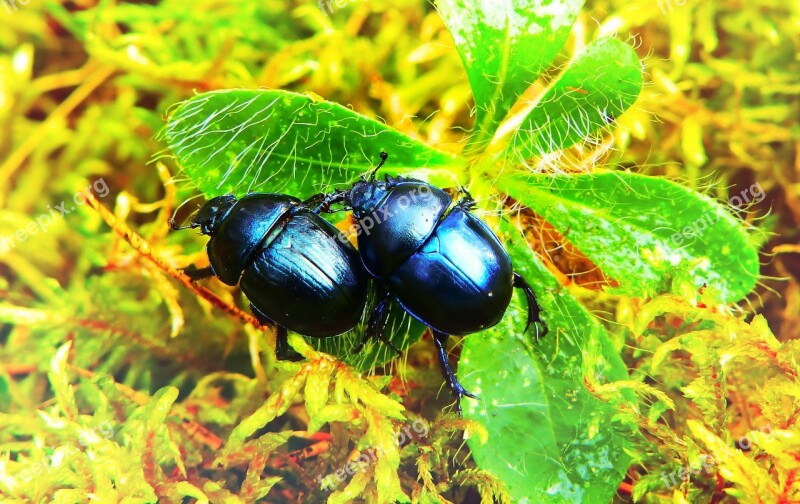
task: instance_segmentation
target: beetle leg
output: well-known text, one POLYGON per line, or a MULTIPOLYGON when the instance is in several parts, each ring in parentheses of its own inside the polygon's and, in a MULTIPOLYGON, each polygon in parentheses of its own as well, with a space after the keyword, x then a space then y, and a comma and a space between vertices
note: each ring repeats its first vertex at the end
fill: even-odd
POLYGON ((210 266, 202 268, 198 268, 193 265, 191 265, 183 270, 183 273, 189 277, 190 279, 194 281, 214 276, 213 270, 210 266))
POLYGON ((312 196, 303 202, 302 206, 309 208, 313 213, 318 214, 321 212, 331 213, 335 212, 330 210, 330 206, 335 203, 339 203, 344 201, 346 191, 337 190, 329 194, 321 193, 312 196))
POLYGON ((526 327, 524 332, 527 332, 532 323, 537 323, 536 328, 536 338, 538 342, 540 337, 544 337, 548 333, 548 328, 545 322, 540 318, 541 308, 536 298, 532 289, 525 279, 519 274, 514 271, 513 278, 513 287, 522 289, 526 296, 528 307, 528 315, 526 327), (540 335, 539 328, 541 325, 542 331, 540 335))
POLYGON ((446 349, 446 344, 448 335, 435 330, 431 329, 436 346, 443 376, 452 394, 456 396, 456 409, 459 415, 461 415, 461 407, 460 403, 461 397, 469 397, 474 399, 478 399, 478 397, 464 389, 455 375, 450 364, 446 349))
POLYGON ((292 349, 288 343, 288 330, 284 327, 276 324, 262 313, 251 303, 250 306, 251 311, 256 318, 263 325, 276 327, 276 358, 279 360, 297 361, 302 360, 302 356, 292 349))
POLYGON ((288 330, 284 327, 276 324, 276 358, 279 360, 286 360, 295 362, 303 359, 303 357, 291 348, 288 343, 288 330))
POLYGON ((391 302, 391 296, 387 291, 383 296, 372 313, 368 322, 367 328, 360 343, 353 351, 357 353, 361 351, 368 340, 375 338, 382 342, 394 350, 398 355, 403 352, 387 339, 383 333, 390 312, 391 302))
POLYGON ((476 207, 476 204, 474 199, 466 188, 462 187, 459 187, 458 191, 464 194, 464 195, 461 199, 457 204, 458 207, 468 212, 476 207))

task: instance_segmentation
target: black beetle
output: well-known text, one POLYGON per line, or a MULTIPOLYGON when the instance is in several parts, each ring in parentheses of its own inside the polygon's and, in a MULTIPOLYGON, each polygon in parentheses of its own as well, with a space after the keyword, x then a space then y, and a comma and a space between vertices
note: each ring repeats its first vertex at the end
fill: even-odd
POLYGON ((466 335, 492 327, 501 320, 510 302, 514 288, 523 288, 528 304, 527 330, 533 322, 537 323, 537 340, 540 326, 544 336, 548 326, 539 318, 540 308, 532 290, 522 276, 513 271, 510 257, 502 244, 485 223, 471 213, 475 203, 469 194, 456 203, 441 189, 416 179, 386 176, 383 181, 376 180, 376 174, 388 157, 383 151, 378 167, 347 190, 334 192, 326 196, 325 204, 341 203, 352 211, 355 218, 359 252, 366 270, 378 283, 379 301, 369 320, 365 338, 374 337, 386 341, 382 334, 392 299, 396 300, 407 313, 431 329, 445 380, 456 397, 458 409, 461 396, 476 397, 461 386, 451 368, 446 351, 446 342, 449 335, 466 335))
POLYGON ((303 202, 291 196, 268 193, 252 193, 238 199, 233 195, 218 196, 206 202, 194 216, 188 226, 178 226, 171 220, 171 229, 199 228, 201 234, 210 236, 207 248, 210 267, 184 270, 194 279, 216 276, 227 285, 239 285, 251 304, 251 309, 260 322, 274 324, 277 328, 277 353, 280 358, 288 358, 287 328, 305 336, 322 337, 338 335, 355 327, 361 319, 366 305, 369 278, 364 269, 358 253, 339 230, 318 215, 322 207, 315 198, 303 202))

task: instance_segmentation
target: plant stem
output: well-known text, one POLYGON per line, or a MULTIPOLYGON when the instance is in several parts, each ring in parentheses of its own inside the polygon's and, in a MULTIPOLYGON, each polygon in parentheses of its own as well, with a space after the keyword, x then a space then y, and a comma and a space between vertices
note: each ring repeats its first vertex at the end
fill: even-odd
POLYGON ((151 247, 147 241, 121 221, 109 210, 102 205, 91 193, 83 192, 82 194, 88 204, 97 211, 106 223, 138 252, 144 257, 151 261, 168 275, 178 281, 190 290, 216 307, 237 318, 257 328, 264 327, 254 316, 225 301, 207 288, 197 284, 185 274, 173 267, 160 257, 154 254, 151 247))
POLYGON ((51 113, 47 117, 0 166, 0 181, 8 181, 11 177, 21 166, 31 153, 35 150, 39 143, 50 135, 53 125, 65 119, 74 110, 114 73, 115 68, 98 65, 95 69, 78 88, 51 113))

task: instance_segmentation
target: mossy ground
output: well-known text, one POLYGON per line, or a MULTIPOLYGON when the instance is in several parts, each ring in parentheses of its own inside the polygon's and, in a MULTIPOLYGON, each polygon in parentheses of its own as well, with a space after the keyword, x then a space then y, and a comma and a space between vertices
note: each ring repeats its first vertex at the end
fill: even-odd
MULTIPOLYGON (((416 0, 354 2, 326 17, 314 3, 298 1, 230 2, 164 0, 156 5, 85 1, 54 3, 0 4, 0 213, 0 343, 0 501, 84 502, 91 493, 102 502, 125 501, 301 502, 366 500, 377 503, 402 492, 424 501, 470 502, 478 497, 504 499, 503 484, 475 466, 460 434, 482 435, 481 427, 440 413, 447 404, 430 339, 417 343, 400 359, 365 378, 307 347, 308 364, 276 364, 271 336, 211 306, 110 230, 101 216, 75 195, 87 191, 145 240, 153 253, 175 269, 203 261, 203 241, 189 233, 168 233, 167 220, 179 202, 193 194, 156 137, 170 106, 200 90, 262 86, 317 93, 446 150, 458 151, 472 120, 469 86, 447 30, 430 4, 416 0), (320 488, 318 476, 334 475, 370 446, 386 454, 331 492, 320 488), (398 447, 393 432, 420 418, 427 432, 398 447)), ((612 149, 571 150, 549 164, 566 171, 611 167, 667 176, 724 201, 758 184, 764 199, 741 207, 740 215, 763 236, 762 281, 739 312, 714 308, 713 292, 696 303, 679 294, 643 300, 607 296, 598 289, 612 281, 535 215, 526 220, 530 244, 607 324, 630 369, 638 403, 625 402, 616 390, 586 382, 596 396, 619 403, 620 421, 637 427, 643 441, 631 447, 634 462, 618 493, 618 500, 694 502, 797 500, 800 398, 795 340, 800 332, 800 149, 799 10, 792 2, 771 0, 666 2, 588 1, 577 30, 635 35, 636 50, 645 63, 645 87, 636 105, 617 121, 612 149), (712 454, 715 463, 698 469, 699 454, 712 454), (670 403, 675 409, 655 422, 670 403)), ((212 282, 207 285, 224 305, 247 308, 238 292, 212 282)))

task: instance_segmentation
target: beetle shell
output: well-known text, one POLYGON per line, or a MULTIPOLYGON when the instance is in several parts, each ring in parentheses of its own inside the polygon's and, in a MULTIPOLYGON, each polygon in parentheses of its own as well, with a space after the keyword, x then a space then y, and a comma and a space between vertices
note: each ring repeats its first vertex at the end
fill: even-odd
POLYGON ((250 260, 260 243, 288 210, 300 203, 299 199, 286 195, 266 193, 253 193, 239 199, 229 211, 207 244, 207 251, 213 272, 222 282, 232 286, 238 283, 243 270, 250 260))
POLYGON ((456 398, 456 408, 460 413, 460 399, 464 397, 478 398, 460 384, 448 359, 446 344, 449 335, 466 335, 492 327, 502 319, 516 287, 522 289, 528 301, 528 324, 537 323, 537 340, 540 326, 546 333, 547 327, 539 316, 541 310, 533 291, 523 277, 514 271, 509 254, 488 226, 469 211, 475 204, 468 192, 461 201, 453 205, 451 200, 442 190, 418 180, 384 177, 384 181, 376 180, 375 174, 383 165, 389 154, 381 152, 381 162, 367 177, 363 176, 346 191, 337 191, 325 197, 325 201, 340 201, 352 210, 357 221, 359 250, 366 270, 379 281, 378 293, 381 299, 369 318, 365 337, 374 338, 389 344, 383 333, 393 299, 414 318, 430 328, 445 381, 456 398))
POLYGON ((304 210, 292 215, 281 230, 262 245, 250 265, 244 270, 241 281, 241 288, 258 312, 279 325, 307 336, 322 337, 340 334, 356 326, 362 316, 366 302, 368 281, 355 249, 340 238, 340 233, 335 227, 314 213, 304 210))
POLYGON ((491 230, 481 220, 462 208, 456 207, 447 215, 421 249, 412 255, 390 275, 388 279, 391 290, 405 310, 416 319, 434 329, 447 334, 464 335, 479 331, 497 324, 505 313, 513 293, 513 271, 511 261, 503 246, 491 230))
POLYGON ((395 183, 389 184, 387 194, 373 211, 360 219, 361 230, 358 235, 359 250, 365 267, 376 278, 386 278, 405 260, 423 245, 435 228, 451 201, 448 195, 440 189, 419 181, 401 179, 395 183))
POLYGON ((191 226, 210 236, 207 251, 211 265, 210 271, 228 285, 239 285, 251 303, 252 310, 262 322, 273 322, 280 328, 279 337, 288 329, 307 336, 322 337, 338 335, 351 329, 357 325, 365 309, 369 277, 356 250, 336 228, 296 198, 280 194, 254 193, 237 200, 233 195, 218 196, 207 202, 196 214, 191 226))

